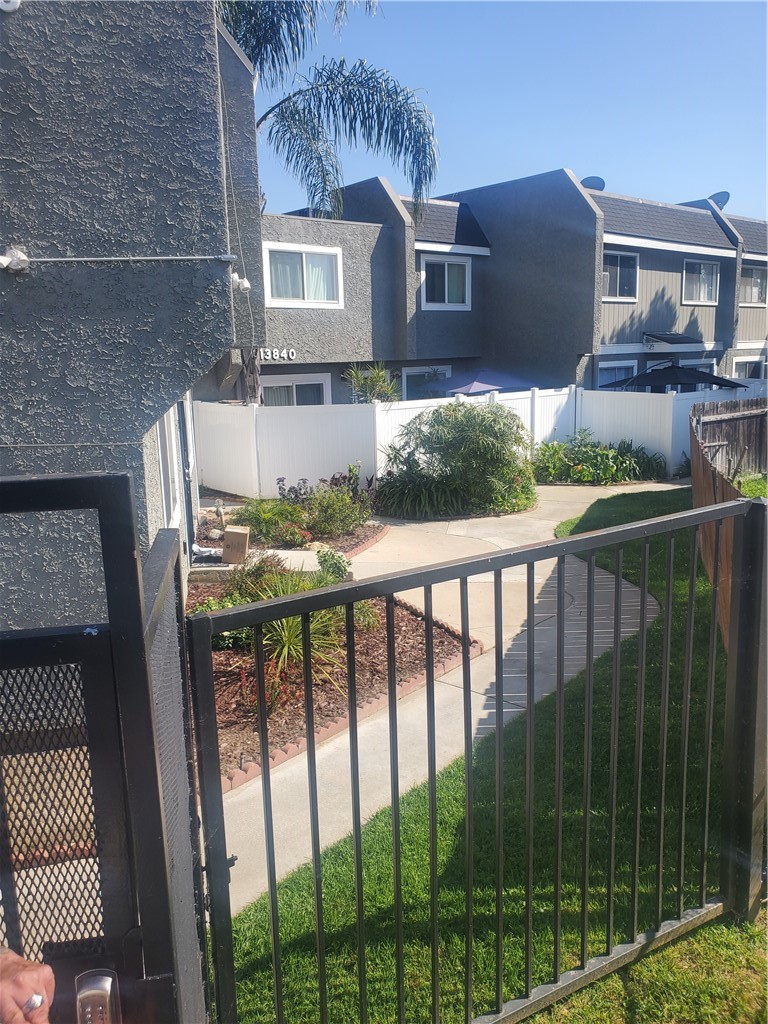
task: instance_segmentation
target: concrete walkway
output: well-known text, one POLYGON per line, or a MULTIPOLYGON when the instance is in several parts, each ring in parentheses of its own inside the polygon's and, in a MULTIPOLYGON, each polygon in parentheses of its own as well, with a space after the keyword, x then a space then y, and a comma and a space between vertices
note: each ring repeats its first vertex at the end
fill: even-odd
MULTIPOLYGON (((557 523, 583 513, 597 498, 627 492, 627 487, 570 486, 539 486, 536 509, 510 516, 422 524, 393 522, 389 533, 379 542, 353 560, 353 573, 359 579, 552 539, 557 523)), ((237 855, 230 892, 233 914, 265 892, 266 878, 261 779, 256 779, 223 796, 228 853, 237 855)), ((306 753, 272 769, 271 779, 278 878, 283 876, 311 859, 306 753)), ((492 573, 469 578, 470 633, 483 641, 485 653, 471 662, 472 728, 476 739, 495 730, 499 714, 495 698, 495 665, 492 573)), ((525 566, 503 572, 504 705, 500 712, 504 723, 522 712, 526 705, 527 638, 525 566)), ((348 734, 343 733, 321 745, 317 751, 320 833, 323 848, 349 834, 352 828, 348 734)), ((388 713, 386 707, 359 725, 361 807, 364 821, 390 802, 388 713)), ((535 564, 535 688, 537 700, 555 689, 556 605, 556 561, 535 564)), ((421 689, 397 701, 400 793, 427 779, 425 690, 421 689)), ((437 762, 440 769, 463 753, 463 714, 462 671, 459 667, 436 681, 437 762)), ((566 560, 565 671, 568 679, 584 668, 586 657, 586 564, 570 556, 566 560)), ((612 648, 614 577, 597 569, 595 601, 595 655, 612 648)), ((458 582, 434 587, 434 617, 460 626, 458 582)), ((633 634, 639 627, 639 590, 625 581, 622 585, 622 638, 633 634)), ((423 607, 421 591, 409 591, 400 595, 412 603, 423 607)), ((672 489, 680 484, 643 484, 639 490, 672 489)), ((648 603, 648 621, 657 615, 658 606, 651 598, 648 603)))

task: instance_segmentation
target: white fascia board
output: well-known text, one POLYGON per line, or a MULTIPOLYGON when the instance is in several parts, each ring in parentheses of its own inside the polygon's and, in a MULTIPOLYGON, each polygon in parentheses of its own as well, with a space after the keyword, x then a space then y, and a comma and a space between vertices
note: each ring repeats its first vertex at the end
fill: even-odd
POLYGON ((668 242, 604 232, 603 240, 605 245, 620 245, 667 251, 686 253, 696 255, 716 256, 722 258, 736 258, 736 251, 729 249, 668 242))
POLYGON ((490 247, 469 246, 432 242, 416 241, 414 247, 416 251, 422 251, 438 253, 442 253, 466 255, 484 255, 489 256, 491 252, 490 247))
POLYGON ((672 352, 687 351, 700 348, 704 351, 720 352, 723 347, 721 343, 705 342, 686 344, 673 344, 668 342, 650 341, 646 343, 620 344, 605 344, 600 346, 599 353, 601 357, 608 354, 625 355, 647 352, 653 347, 653 351, 672 352))
POLYGON ((742 257, 742 263, 757 262, 768 262, 768 254, 758 254, 743 252, 742 257))

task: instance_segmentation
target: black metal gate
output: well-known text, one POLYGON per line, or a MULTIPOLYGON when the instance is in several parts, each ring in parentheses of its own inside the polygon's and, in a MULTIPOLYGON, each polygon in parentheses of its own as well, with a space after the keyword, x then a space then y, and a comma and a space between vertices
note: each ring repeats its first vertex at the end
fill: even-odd
MULTIPOLYGON (((427 1020, 437 1024, 443 1015, 437 831, 439 808, 435 761, 435 684, 433 586, 450 581, 458 583, 461 605, 465 802, 461 838, 464 912, 453 911, 450 940, 463 947, 463 967, 454 966, 452 1015, 467 1022, 516 1022, 728 910, 754 918, 760 905, 766 798, 764 752, 766 725, 766 502, 733 502, 484 556, 191 616, 188 620, 206 858, 206 875, 217 1022, 235 1024, 239 1017, 229 893, 229 867, 221 792, 211 643, 215 634, 252 630, 261 770, 260 801, 239 802, 240 813, 249 808, 264 837, 271 958, 261 941, 258 956, 263 977, 271 960, 271 1012, 262 1001, 259 1020, 290 1021, 288 986, 300 1002, 311 980, 313 1005, 322 1024, 338 1017, 328 970, 333 955, 337 974, 356 975, 357 993, 344 1010, 347 1019, 427 1020), (495 779, 485 788, 484 836, 494 862, 483 883, 495 890, 494 910, 485 895, 483 932, 495 934, 483 981, 495 994, 491 1006, 478 1007, 472 987, 476 981, 473 841, 480 814, 474 803, 469 648, 470 578, 493 573, 496 640, 495 708, 503 706, 502 572, 523 567, 527 593, 525 693, 527 714, 516 771, 505 763, 504 729, 495 724, 495 779), (292 953, 280 915, 267 704, 265 637, 270 625, 290 617, 301 623, 313 895, 305 894, 307 929, 298 942, 315 941, 314 966, 284 971, 284 959, 292 953), (391 836, 393 949, 390 1000, 385 1013, 372 1009, 366 960, 368 935, 377 928, 365 915, 354 626, 356 605, 377 597, 386 601, 391 836), (317 760, 313 732, 312 614, 334 608, 344 608, 349 720, 349 778, 352 801, 352 868, 354 881, 337 934, 326 935, 323 857, 320 842, 317 760), (418 856, 429 861, 429 884, 417 892, 418 918, 410 933, 411 955, 432 966, 428 1005, 409 1017, 405 920, 415 912, 403 899, 404 861, 400 795, 394 617, 395 593, 423 588, 429 824, 418 856), (596 553, 608 546, 613 553, 613 621, 611 681, 600 694, 611 731, 600 754, 609 780, 599 809, 608 829, 604 895, 595 887, 590 856, 590 827, 594 830, 593 747, 596 553), (703 536, 712 534, 717 551, 724 522, 733 522, 735 539, 729 574, 734 604, 724 698, 725 734, 713 722, 718 655, 717 574, 706 614, 706 665, 696 679, 696 719, 702 731, 692 736, 692 673, 698 557, 703 536), (575 719, 566 724, 566 559, 576 553, 586 559, 585 694, 575 719), (625 546, 640 541, 638 640, 631 725, 620 735, 622 570, 625 546), (555 650, 554 763, 540 766, 534 740, 534 717, 538 715, 534 650, 543 641, 555 650), (662 614, 663 656, 653 666, 646 663, 649 554, 652 541, 663 556, 667 600, 662 614), (505 793, 525 794, 514 827, 522 868, 517 880, 522 905, 513 917, 505 909, 505 793), (684 548, 691 552, 686 597, 677 601, 683 624, 679 678, 671 685, 675 543, 680 530, 688 530, 684 548), (540 641, 534 594, 534 568, 555 560, 548 640, 540 641), (688 822, 686 787, 694 772, 704 779, 699 822, 688 822), (554 833, 554 856, 543 874, 534 875, 537 837, 554 833), (542 771, 554 774, 554 798, 539 812, 534 784, 542 771), (533 974, 534 942, 545 943, 550 972, 546 984, 533 974), (563 776, 570 757, 584 789, 564 803, 563 776), (652 688, 658 698, 656 734, 649 738, 643 715, 652 688), (517 992, 504 983, 504 960, 513 945, 517 962, 517 992), (565 828, 576 839, 579 879, 564 858, 565 828), (580 911, 571 908, 567 951, 564 940, 567 887, 580 893, 580 911), (619 842, 631 850, 621 883, 617 882, 616 851, 619 842), (589 923, 603 919, 602 952, 596 956, 589 923), (676 711, 676 764, 668 765, 672 710, 676 711), (715 825, 720 837, 719 877, 710 838, 715 825), (643 917, 638 914, 641 845, 643 850, 643 917), (713 749, 722 759, 722 779, 713 768, 713 749), (622 789, 623 812, 617 816, 617 790, 622 789), (714 787, 722 787, 721 800, 710 799, 714 787)), ((296 887, 285 898, 296 915, 296 887)))
POLYGON ((27 958, 53 964, 57 987, 51 1021, 75 1022, 75 976, 89 969, 115 970, 125 1024, 205 1021, 201 911, 193 880, 199 873, 187 708, 186 661, 182 641, 178 533, 161 530, 142 571, 129 475, 90 474, 77 477, 23 477, 0 480, 3 514, 93 509, 97 511, 108 622, 1 633, 0 638, 0 941, 27 958))

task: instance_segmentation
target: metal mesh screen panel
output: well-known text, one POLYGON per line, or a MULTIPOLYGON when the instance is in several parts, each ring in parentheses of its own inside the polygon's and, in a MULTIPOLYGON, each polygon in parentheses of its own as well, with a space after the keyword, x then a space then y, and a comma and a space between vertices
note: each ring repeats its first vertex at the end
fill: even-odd
POLYGON ((99 859, 101 846, 96 817, 80 667, 74 664, 0 671, 0 867, 5 883, 1 897, 0 943, 10 945, 30 959, 41 959, 43 943, 66 943, 74 953, 99 950, 103 933, 103 902, 99 859))
POLYGON ((176 968, 182 1020, 206 1020, 201 986, 202 966, 198 940, 193 878, 190 815, 190 793, 184 725, 184 690, 181 671, 176 613, 176 593, 170 587, 150 653, 155 709, 156 739, 162 784, 168 843, 171 903, 176 947, 176 968))

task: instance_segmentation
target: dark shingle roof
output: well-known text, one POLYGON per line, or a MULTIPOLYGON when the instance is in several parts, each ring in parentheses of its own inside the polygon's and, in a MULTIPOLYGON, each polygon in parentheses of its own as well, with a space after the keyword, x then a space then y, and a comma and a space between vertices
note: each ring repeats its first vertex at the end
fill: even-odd
POLYGON ((764 254, 768 253, 768 223, 765 221, 732 216, 727 217, 744 240, 744 251, 753 253, 764 254))
POLYGON ((604 232, 622 234, 675 243, 726 248, 734 248, 710 212, 699 209, 616 195, 589 189, 589 194, 604 213, 604 232))
MULTIPOLYGON (((482 247, 489 247, 489 242, 467 204, 463 203, 433 200, 424 204, 421 218, 415 227, 415 239, 419 241, 482 247)), ((413 202, 409 199, 400 197, 409 214, 413 215, 413 202)))

